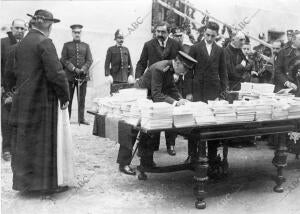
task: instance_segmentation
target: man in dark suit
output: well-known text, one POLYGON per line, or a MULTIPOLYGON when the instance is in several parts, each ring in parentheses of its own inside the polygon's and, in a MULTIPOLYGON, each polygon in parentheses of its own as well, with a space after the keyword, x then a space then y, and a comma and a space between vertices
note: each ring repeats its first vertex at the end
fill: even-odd
MULTIPOLYGON (((175 106, 184 105, 188 100, 183 99, 177 88, 175 84, 173 74, 182 75, 186 74, 188 70, 192 69, 197 61, 184 52, 179 51, 177 57, 173 60, 166 60, 160 61, 150 66, 148 70, 144 74, 136 83, 136 88, 144 88, 148 89, 149 95, 154 102, 166 102, 175 106)), ((153 161, 153 153, 155 149, 155 145, 153 143, 154 138, 149 137, 147 134, 141 133, 140 139, 139 150, 140 155, 141 159, 140 166, 150 168, 155 167, 155 163, 153 161)))
POLYGON ((291 46, 287 46, 280 51, 278 55, 277 61, 275 65, 275 81, 276 89, 279 90, 283 88, 291 88, 293 93, 297 96, 300 96, 300 89, 299 91, 300 85, 300 32, 297 32, 293 34, 292 42, 291 46))
POLYGON ((287 32, 287 41, 284 45, 285 49, 287 47, 291 47, 292 43, 292 39, 294 31, 292 30, 287 30, 286 34, 287 32))
MULTIPOLYGON (((188 87, 189 94, 185 97, 189 100, 206 102, 209 100, 214 100, 219 98, 223 98, 223 95, 226 91, 228 87, 228 78, 227 74, 225 61, 225 57, 223 49, 216 44, 215 40, 218 34, 219 29, 219 25, 214 22, 209 22, 206 27, 204 34, 204 39, 200 42, 192 46, 190 50, 189 55, 194 58, 198 61, 194 70, 186 75, 186 80, 188 83, 189 89, 188 87)), ((195 139, 189 138, 189 158, 185 161, 190 162, 194 160, 195 153, 197 149, 195 139)), ((217 143, 212 142, 208 144, 209 154, 210 161, 214 161, 217 151, 217 143)))
POLYGON ((225 48, 226 65, 227 69, 229 82, 229 86, 230 90, 232 90, 236 91, 240 90, 241 84, 241 82, 245 82, 249 79, 251 74, 247 68, 247 66, 249 63, 244 54, 242 50, 242 48, 245 43, 245 39, 246 39, 244 34, 240 32, 234 32, 233 34, 231 43, 225 48))
POLYGON ((68 78, 70 90, 69 116, 71 117, 72 106, 72 102, 75 89, 76 86, 78 96, 78 89, 81 95, 78 98, 78 121, 82 124, 89 125, 89 124, 84 117, 85 101, 87 82, 89 79, 89 69, 93 61, 92 56, 89 45, 81 41, 81 35, 83 26, 79 24, 75 24, 70 26, 72 30, 73 41, 68 42, 64 44, 61 56, 61 61, 65 69, 68 78))
POLYGON ((19 42, 24 36, 26 29, 25 25, 25 21, 20 19, 16 19, 12 22, 11 31, 7 33, 8 37, 2 38, 1 41, 1 87, 2 91, 1 102, 1 121, 2 143, 2 157, 5 161, 9 161, 11 156, 10 153, 10 149, 11 145, 10 142, 11 128, 9 124, 8 123, 8 117, 11 107, 11 102, 6 94, 7 94, 4 89, 4 72, 5 66, 7 59, 8 54, 11 50, 13 46, 19 42))
MULTIPOLYGON (((176 55, 177 55, 178 51, 182 50, 181 44, 177 41, 171 38, 169 38, 169 34, 170 30, 168 23, 164 22, 160 22, 156 27, 155 36, 156 37, 145 43, 139 60, 137 64, 135 74, 135 78, 138 79, 143 75, 147 67, 149 67, 153 64, 159 61, 164 60, 168 60, 175 59, 176 55)), ((170 155, 176 155, 175 147, 175 143, 176 135, 171 132, 165 132, 167 150, 170 155)), ((156 140, 156 151, 159 147, 159 136, 156 140)))
POLYGON ((133 78, 133 69, 130 55, 129 51, 127 47, 123 46, 124 38, 124 37, 123 33, 119 30, 118 29, 115 33, 115 37, 116 45, 109 47, 107 51, 105 62, 105 76, 109 78, 112 82, 116 84, 121 83, 133 83, 134 79, 133 78))

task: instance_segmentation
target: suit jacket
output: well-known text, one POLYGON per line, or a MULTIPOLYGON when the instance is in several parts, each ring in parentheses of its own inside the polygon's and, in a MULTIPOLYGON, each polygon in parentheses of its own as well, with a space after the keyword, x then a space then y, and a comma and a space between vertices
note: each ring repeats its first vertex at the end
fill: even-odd
POLYGON ((229 82, 229 86, 230 90, 240 90, 241 85, 240 83, 245 81, 249 79, 250 78, 249 67, 249 63, 242 51, 243 50, 235 48, 230 44, 224 49, 225 54, 226 64, 228 75, 229 82), (246 61, 246 65, 244 68, 241 64, 242 60, 246 61))
POLYGON ((148 94, 154 102, 166 102, 171 104, 175 101, 180 99, 181 97, 180 93, 175 85, 174 78, 173 76, 174 72, 172 65, 172 61, 168 60, 164 60, 156 63, 150 66, 143 75, 136 83, 137 88, 144 88, 148 89, 148 94))
POLYGON ((133 71, 131 59, 130 54, 128 48, 123 46, 119 47, 117 45, 110 47, 109 47, 107 51, 105 62, 105 76, 111 75, 112 76, 114 81, 117 82, 126 82, 128 81, 128 77, 129 75, 133 75, 133 71))
POLYGON ((136 67, 135 78, 140 78, 143 74, 145 72, 146 68, 159 61, 175 59, 176 55, 177 55, 178 51, 182 50, 182 48, 181 44, 177 41, 171 38, 168 38, 166 45, 166 46, 163 50, 156 38, 153 39, 145 43, 139 60, 136 67))
POLYGON ((62 51, 61 58, 61 62, 63 65, 67 75, 69 81, 71 82, 75 81, 75 77, 78 75, 73 71, 76 68, 83 69, 85 73, 78 76, 82 79, 86 79, 85 78, 89 79, 89 69, 93 61, 92 56, 89 45, 86 43, 79 41, 80 42, 75 41, 71 41, 64 44, 62 51))
POLYGON ((201 42, 196 44, 192 46, 190 50, 189 55, 198 61, 196 65, 194 70, 187 73, 185 77, 187 82, 188 90, 187 94, 193 94, 194 101, 201 101, 206 102, 206 101, 215 99, 223 92, 227 89, 228 82, 228 78, 226 69, 224 52, 222 48, 215 43, 212 44, 211 54, 209 56, 208 54, 205 41, 203 39, 201 42))
MULTIPOLYGON (((288 46, 280 51, 277 58, 275 65, 275 81, 276 89, 278 90, 286 87, 284 85, 286 81, 288 81, 292 82, 298 86, 298 89, 300 86, 297 79, 297 74, 300 70, 300 56, 296 56, 296 49, 293 48, 288 46)), ((299 94, 299 89, 298 92, 299 94)))
POLYGON ((4 73, 5 65, 8 54, 11 50, 13 45, 15 45, 17 42, 15 38, 14 37, 11 32, 8 32, 8 37, 2 38, 1 41, 1 86, 5 85, 4 84, 4 73))

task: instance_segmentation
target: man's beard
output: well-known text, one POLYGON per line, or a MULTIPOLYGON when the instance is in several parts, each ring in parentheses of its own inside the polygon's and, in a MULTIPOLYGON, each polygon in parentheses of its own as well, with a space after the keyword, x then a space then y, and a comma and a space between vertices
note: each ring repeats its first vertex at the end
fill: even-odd
POLYGON ((24 35, 24 33, 17 33, 14 37, 19 40, 22 39, 23 39, 24 35))

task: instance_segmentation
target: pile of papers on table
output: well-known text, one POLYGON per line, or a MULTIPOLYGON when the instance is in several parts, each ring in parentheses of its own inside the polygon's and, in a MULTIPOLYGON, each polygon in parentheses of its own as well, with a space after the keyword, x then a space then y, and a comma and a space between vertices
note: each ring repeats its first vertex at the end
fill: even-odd
POLYGON ((211 108, 209 107, 207 103, 201 102, 190 102, 186 104, 186 105, 190 106, 191 110, 192 110, 195 121, 197 125, 205 125, 216 124, 216 120, 213 113, 211 108))
POLYGON ((274 101, 273 100, 265 99, 261 99, 252 101, 251 102, 256 105, 255 110, 256 110, 255 119, 257 121, 263 121, 272 120, 272 110, 274 101))
POLYGON ((236 113, 237 119, 237 121, 254 121, 255 119, 255 113, 256 111, 255 106, 252 102, 246 101, 234 101, 233 104, 236 113))
POLYGON ((292 102, 289 103, 290 106, 288 110, 288 117, 289 119, 300 118, 300 98, 298 97, 296 98, 294 98, 292 102))
POLYGON ((237 122, 236 118, 236 114, 232 104, 230 104, 226 101, 222 100, 223 101, 208 101, 209 106, 212 108, 217 124, 230 123, 237 122))
POLYGON ((173 120, 173 114, 172 116, 173 110, 173 106, 170 104, 163 102, 156 102, 158 103, 153 103, 143 107, 141 110, 141 126, 146 129, 157 129, 172 128, 173 120))
POLYGON ((175 127, 186 127, 195 125, 195 121, 194 119, 192 110, 190 105, 180 105, 182 106, 174 107, 173 110, 173 122, 175 127))
POLYGON ((253 83, 243 82, 245 83, 241 83, 241 89, 239 92, 239 99, 256 100, 254 99, 265 98, 272 98, 276 95, 273 93, 275 86, 276 85, 265 83, 253 83))
POLYGON ((287 103, 283 102, 278 102, 280 101, 277 102, 273 104, 272 113, 272 119, 275 120, 288 119, 289 110, 288 112, 288 110, 290 106, 287 103))

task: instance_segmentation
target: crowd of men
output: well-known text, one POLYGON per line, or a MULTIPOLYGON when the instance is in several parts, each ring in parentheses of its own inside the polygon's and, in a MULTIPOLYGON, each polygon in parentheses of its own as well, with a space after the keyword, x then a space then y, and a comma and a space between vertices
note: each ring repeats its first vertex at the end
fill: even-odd
MULTIPOLYGON (((53 24, 59 22, 48 10, 37 10, 34 15, 30 15, 29 32, 24 38, 26 26, 24 21, 17 19, 13 21, 12 26, 7 38, 1 39, 1 72, 2 100, 1 104, 2 116, 1 123, 3 143, 2 154, 3 160, 12 160, 13 182, 13 189, 21 191, 43 191, 58 192, 66 190, 57 185, 56 157, 57 113, 58 105, 62 109, 69 109, 70 116, 74 91, 77 87, 79 112, 78 117, 80 123, 89 125, 84 117, 85 99, 87 84, 89 77, 89 69, 93 61, 89 45, 81 40, 82 25, 78 24, 71 25, 73 40, 64 44, 60 59, 53 44, 49 38, 53 24)), ((275 83, 277 90, 284 88, 291 88, 296 95, 300 97, 300 31, 288 31, 289 41, 283 46, 278 40, 272 43, 271 55, 266 54, 266 48, 262 46, 254 47, 258 50, 253 53, 249 39, 242 33, 233 31, 229 41, 225 43, 217 43, 219 32, 219 25, 214 22, 208 22, 204 27, 203 37, 194 44, 190 41, 186 42, 185 34, 177 30, 171 30, 166 22, 160 22, 155 29, 154 38, 144 44, 134 73, 130 53, 130 48, 123 46, 124 36, 120 30, 116 30, 115 37, 116 44, 108 48, 104 66, 106 79, 112 84, 133 83, 135 87, 148 89, 148 97, 155 102, 166 102, 176 106, 182 105, 190 101, 201 101, 205 102, 209 100, 226 99, 229 91, 238 91, 242 82, 246 81, 275 83)), ((160 134, 151 137, 141 134, 140 139, 139 155, 142 167, 155 167, 153 156, 154 151, 159 150, 160 134)), ((120 147, 117 161, 121 172, 131 175, 136 174, 130 165, 132 157, 132 148, 120 147)), ((167 153, 172 156, 176 155, 175 147, 176 133, 172 132, 165 132, 167 153)), ((193 162, 195 157, 197 139, 188 138, 189 149, 187 162, 193 162)), ((208 152, 209 164, 216 160, 217 144, 209 144, 208 152)))

